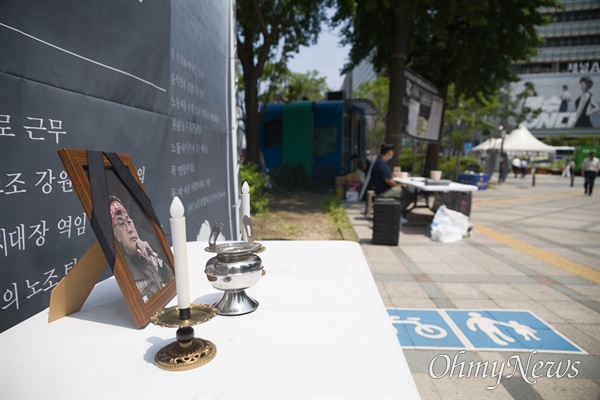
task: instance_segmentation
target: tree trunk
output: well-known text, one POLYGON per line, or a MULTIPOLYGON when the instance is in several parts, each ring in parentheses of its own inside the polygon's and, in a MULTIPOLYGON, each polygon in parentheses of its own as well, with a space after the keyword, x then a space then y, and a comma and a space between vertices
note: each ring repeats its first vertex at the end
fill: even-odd
POLYGON ((244 74, 245 96, 245 112, 246 116, 245 121, 246 153, 246 161, 253 163, 261 167, 260 146, 260 118, 258 106, 258 95, 257 80, 252 73, 246 70, 244 74))
POLYGON ((390 54, 389 67, 389 76, 390 80, 389 89, 389 101, 386 119, 386 128, 385 141, 393 145, 395 150, 395 156, 389 162, 392 167, 399 165, 399 161, 398 156, 402 147, 403 101, 406 83, 404 71, 407 58, 410 26, 415 15, 416 9, 414 7, 405 13, 395 10, 394 13, 394 21, 392 25, 392 46, 390 54))
POLYGON ((459 150, 457 149, 455 157, 456 157, 455 168, 455 175, 454 180, 456 180, 461 172, 461 168, 460 159, 462 155, 462 150, 459 150))
POLYGON ((426 160, 424 164, 424 168, 422 176, 429 177, 431 170, 437 170, 439 155, 440 147, 441 147, 439 142, 432 142, 427 145, 426 160))
POLYGON ((437 142, 428 143, 426 157, 422 176, 427 177, 429 176, 431 170, 438 170, 439 157, 439 153, 441 148, 441 143, 444 130, 444 120, 446 104, 447 96, 447 87, 438 89, 440 90, 440 96, 444 101, 442 109, 442 115, 440 125, 440 130, 437 142))

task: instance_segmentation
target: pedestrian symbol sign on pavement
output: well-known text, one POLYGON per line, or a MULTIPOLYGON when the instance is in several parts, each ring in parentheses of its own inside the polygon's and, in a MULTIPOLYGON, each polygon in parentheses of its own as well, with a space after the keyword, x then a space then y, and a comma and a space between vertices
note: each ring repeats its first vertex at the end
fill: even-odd
POLYGON ((388 313, 396 331, 399 342, 404 348, 441 348, 483 350, 500 350, 549 352, 582 353, 587 353, 546 323, 528 311, 500 310, 466 310, 444 309, 388 309, 388 313))

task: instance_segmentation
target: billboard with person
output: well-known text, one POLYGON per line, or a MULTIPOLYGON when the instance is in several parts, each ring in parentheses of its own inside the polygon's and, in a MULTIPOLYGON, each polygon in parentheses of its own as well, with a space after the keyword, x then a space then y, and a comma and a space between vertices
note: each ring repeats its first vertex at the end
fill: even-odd
POLYGON ((600 132, 600 73, 596 72, 584 73, 536 74, 521 75, 521 81, 511 85, 511 92, 514 97, 523 92, 529 84, 533 84, 534 89, 518 108, 527 107, 533 110, 541 109, 541 113, 537 117, 528 119, 524 123, 534 134, 536 130, 555 130, 561 133, 569 133, 576 132, 581 134, 596 133, 600 132))

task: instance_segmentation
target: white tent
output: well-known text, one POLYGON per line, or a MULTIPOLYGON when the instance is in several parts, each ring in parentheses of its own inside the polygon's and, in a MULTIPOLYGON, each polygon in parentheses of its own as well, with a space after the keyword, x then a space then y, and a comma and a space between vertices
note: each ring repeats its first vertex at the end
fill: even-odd
POLYGON ((556 150, 555 147, 546 144, 535 138, 527 128, 522 123, 518 128, 514 130, 504 139, 503 150, 509 154, 518 155, 532 155, 542 153, 550 153, 554 154, 556 150))
POLYGON ((471 150, 475 151, 499 150, 501 146, 501 139, 499 138, 488 138, 488 139, 476 146, 471 150))

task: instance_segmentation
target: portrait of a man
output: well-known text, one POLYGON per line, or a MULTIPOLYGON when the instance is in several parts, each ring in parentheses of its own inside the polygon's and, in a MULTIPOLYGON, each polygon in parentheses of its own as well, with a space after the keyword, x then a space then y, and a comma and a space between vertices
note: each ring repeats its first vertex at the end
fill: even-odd
POLYGON ((160 254, 154 250, 148 241, 141 238, 136 227, 136 223, 122 202, 118 197, 111 195, 109 198, 110 213, 115 241, 119 246, 137 288, 144 302, 147 302, 150 298, 167 284, 174 276, 173 271, 160 254))

